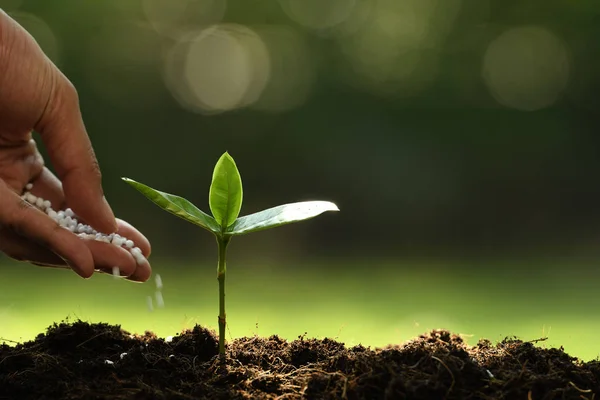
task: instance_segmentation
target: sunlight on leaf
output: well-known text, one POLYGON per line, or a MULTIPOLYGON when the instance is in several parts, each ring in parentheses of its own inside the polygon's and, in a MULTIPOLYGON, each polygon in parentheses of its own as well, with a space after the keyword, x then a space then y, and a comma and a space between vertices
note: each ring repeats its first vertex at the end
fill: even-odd
POLYGON ((243 193, 241 177, 234 160, 226 151, 218 161, 214 169, 212 181, 209 193, 209 206, 214 217, 224 230, 234 223, 240 212, 243 198, 243 193))
POLYGON ((140 192, 146 197, 161 208, 189 222, 199 226, 212 232, 217 233, 221 231, 219 225, 214 218, 198 209, 197 207, 187 200, 181 197, 156 190, 145 185, 128 178, 123 177, 122 179, 140 192))
POLYGON ((275 207, 242 217, 238 218, 233 225, 227 229, 227 233, 234 235, 239 235, 262 230, 309 219, 317 216, 327 211, 340 211, 334 203, 325 201, 308 201, 288 204, 275 207))

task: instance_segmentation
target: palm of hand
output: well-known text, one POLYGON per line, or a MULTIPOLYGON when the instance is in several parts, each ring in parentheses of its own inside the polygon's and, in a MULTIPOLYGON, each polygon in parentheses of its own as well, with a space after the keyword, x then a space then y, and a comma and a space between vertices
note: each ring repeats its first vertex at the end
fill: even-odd
POLYGON ((27 183, 37 178, 42 172, 44 168, 44 162, 40 154, 34 141, 29 138, 25 138, 21 143, 15 144, 3 144, 0 136, 0 179, 4 181, 9 188, 19 194, 23 191, 27 183))

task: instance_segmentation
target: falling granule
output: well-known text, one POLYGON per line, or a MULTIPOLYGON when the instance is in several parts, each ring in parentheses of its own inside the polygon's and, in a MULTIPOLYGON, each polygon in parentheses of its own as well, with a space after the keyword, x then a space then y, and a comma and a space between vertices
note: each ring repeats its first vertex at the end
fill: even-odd
POLYGON ((153 300, 151 296, 147 296, 147 306, 149 311, 152 312, 154 311, 153 302, 153 300))
POLYGON ((173 336, 168 336, 165 338, 165 342, 172 342, 173 338, 173 336))
POLYGON ((164 308, 164 302, 162 294, 160 291, 156 291, 155 294, 156 301, 159 308, 164 308))
POLYGON ((155 282, 157 290, 155 293, 155 297, 158 309, 159 308, 164 308, 164 301, 161 290, 163 286, 162 279, 159 273, 155 277, 155 282))

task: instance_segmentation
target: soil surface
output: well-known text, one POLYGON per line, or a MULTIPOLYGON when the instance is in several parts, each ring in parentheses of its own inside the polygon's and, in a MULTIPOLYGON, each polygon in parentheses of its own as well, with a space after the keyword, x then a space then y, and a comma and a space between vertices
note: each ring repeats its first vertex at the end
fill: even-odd
POLYGON ((595 399, 600 399, 600 361, 582 362, 564 353, 562 349, 544 349, 537 343, 508 339, 494 345, 488 341, 480 341, 477 345, 467 346, 461 338, 446 331, 433 331, 401 345, 375 349, 358 346, 347 348, 341 343, 329 339, 319 340, 300 337, 292 342, 275 336, 242 338, 229 342, 226 367, 221 367, 217 357, 218 347, 215 332, 197 326, 166 341, 148 332, 143 336, 132 335, 117 326, 76 321, 56 324, 32 341, 15 345, 0 345, 0 399, 323 399, 595 399))

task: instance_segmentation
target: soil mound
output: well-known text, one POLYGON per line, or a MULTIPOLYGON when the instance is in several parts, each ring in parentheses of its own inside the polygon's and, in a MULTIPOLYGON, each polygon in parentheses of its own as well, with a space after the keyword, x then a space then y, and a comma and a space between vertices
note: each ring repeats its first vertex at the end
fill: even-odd
POLYGON ((301 337, 290 342, 277 336, 241 338, 227 343, 227 365, 223 369, 218 362, 218 342, 214 332, 197 326, 166 341, 149 332, 144 335, 132 335, 115 325, 76 321, 55 324, 34 340, 14 346, 5 344, 0 346, 0 399, 340 399, 524 399, 600 399, 600 361, 582 362, 559 349, 547 349, 516 339, 507 339, 495 345, 484 339, 474 346, 467 346, 460 336, 441 330, 432 331, 402 345, 374 349, 358 346, 347 348, 341 343, 328 339, 318 340, 301 337))

